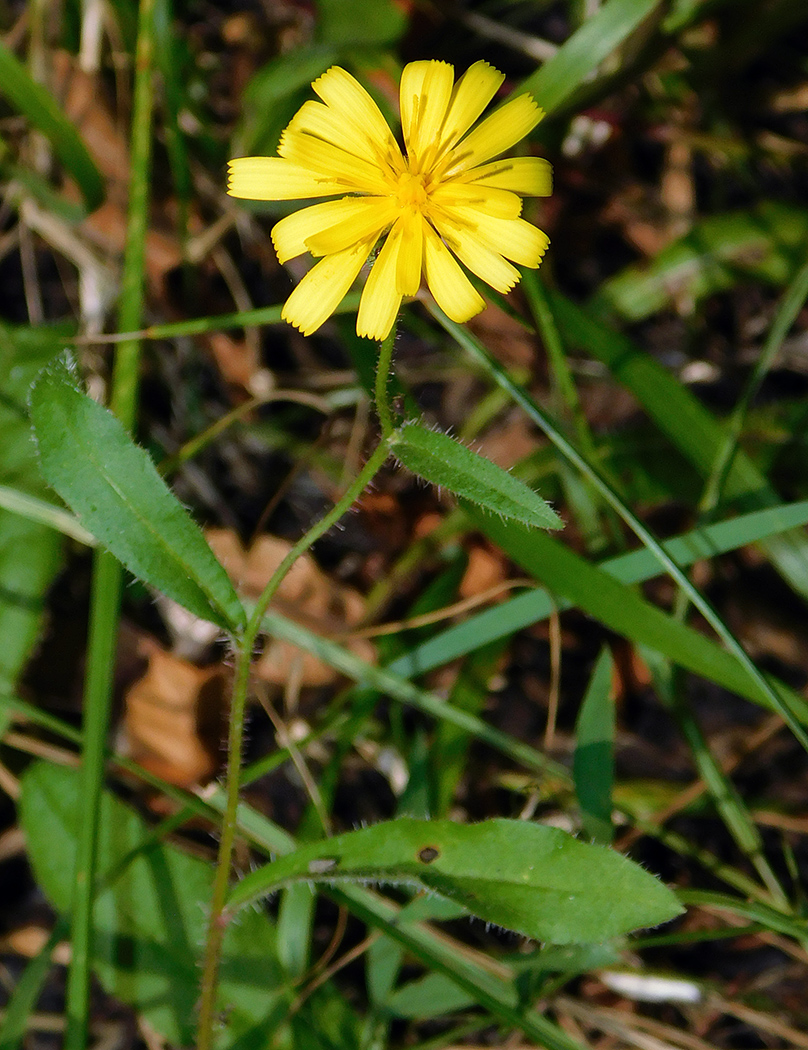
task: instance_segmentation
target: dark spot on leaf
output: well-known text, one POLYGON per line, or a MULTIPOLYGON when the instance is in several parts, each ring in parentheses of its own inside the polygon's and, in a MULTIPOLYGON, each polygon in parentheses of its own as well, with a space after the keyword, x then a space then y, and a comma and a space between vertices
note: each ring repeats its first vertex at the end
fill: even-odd
POLYGON ((425 864, 431 863, 440 856, 440 850, 433 846, 427 846, 420 850, 418 854, 418 859, 425 864))

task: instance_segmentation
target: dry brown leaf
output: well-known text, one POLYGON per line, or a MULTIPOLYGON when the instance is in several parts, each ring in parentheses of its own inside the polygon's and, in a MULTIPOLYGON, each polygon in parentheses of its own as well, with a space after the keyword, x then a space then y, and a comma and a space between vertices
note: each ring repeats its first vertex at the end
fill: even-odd
POLYGON ((126 693, 121 749, 144 768, 172 784, 188 787, 208 779, 217 771, 222 737, 224 732, 225 676, 221 667, 199 668, 153 645, 150 649, 148 670, 126 693))
POLYGON ((256 355, 247 340, 234 338, 223 332, 209 334, 208 343, 222 377, 229 383, 249 390, 259 365, 256 355))
POLYGON ((458 592, 461 599, 471 598, 483 593, 500 584, 507 578, 507 564, 501 553, 486 546, 478 546, 474 545, 468 551, 468 565, 459 586, 458 592))
MULTIPOLYGON (((272 606, 291 619, 320 634, 344 635, 361 622, 364 612, 364 600, 358 592, 334 581, 322 572, 310 556, 304 555, 294 565, 282 583, 272 606)), ((239 592, 248 599, 256 600, 291 547, 287 541, 271 536, 261 536, 249 551, 245 551, 237 537, 230 530, 209 530, 206 534, 209 543, 239 592)), ((282 640, 268 638, 263 652, 254 669, 257 675, 272 686, 283 687, 294 673, 303 687, 316 687, 330 684, 339 678, 338 673, 315 657, 282 640)), ((356 655, 372 663, 375 658, 375 650, 367 639, 348 639, 346 644, 356 655)))
POLYGON ((409 541, 410 529, 410 514, 403 513, 401 501, 395 494, 390 493, 369 491, 364 493, 358 508, 365 530, 372 536, 375 550, 389 554, 405 547, 409 541))
POLYGON ((28 924, 7 933, 0 942, 2 950, 11 952, 26 958, 31 959, 39 955, 46 945, 49 938, 49 931, 40 925, 34 924, 28 924))
POLYGON ((415 522, 413 528, 413 539, 419 539, 424 538, 437 529, 444 520, 443 516, 435 511, 429 511, 420 515, 415 522))
POLYGON ((67 116, 76 127, 100 171, 114 184, 126 188, 129 177, 129 156, 125 137, 118 127, 105 103, 104 93, 100 91, 98 79, 80 69, 74 57, 68 51, 54 50, 50 52, 52 66, 52 86, 67 116))

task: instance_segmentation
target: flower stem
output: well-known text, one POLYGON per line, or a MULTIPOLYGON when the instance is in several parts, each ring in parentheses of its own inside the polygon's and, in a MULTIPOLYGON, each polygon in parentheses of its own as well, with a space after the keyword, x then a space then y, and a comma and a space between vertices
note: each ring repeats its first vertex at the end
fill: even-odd
POLYGON ((361 494, 385 462, 388 455, 387 443, 384 439, 376 448, 359 474, 330 512, 318 522, 292 547, 275 572, 258 600, 239 645, 236 673, 230 717, 226 779, 226 804, 213 891, 207 941, 204 959, 197 1050, 212 1050, 216 1012, 216 990, 220 957, 227 921, 225 910, 232 854, 235 839, 241 768, 245 713, 252 655, 265 612, 285 577, 299 557, 339 520, 361 494))
POLYGON ((387 440, 394 428, 393 416, 388 400, 388 388, 391 371, 392 356, 398 325, 394 323, 389 334, 380 344, 375 383, 375 404, 381 427, 382 441, 387 440))

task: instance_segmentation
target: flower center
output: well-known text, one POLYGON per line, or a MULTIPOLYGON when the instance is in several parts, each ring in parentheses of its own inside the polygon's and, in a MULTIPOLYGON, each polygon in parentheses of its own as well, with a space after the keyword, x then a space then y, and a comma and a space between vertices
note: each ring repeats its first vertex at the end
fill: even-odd
POLYGON ((424 176, 420 174, 414 174, 410 172, 404 172, 396 179, 396 194, 400 207, 404 209, 410 207, 421 208, 427 203, 427 194, 424 184, 424 176))

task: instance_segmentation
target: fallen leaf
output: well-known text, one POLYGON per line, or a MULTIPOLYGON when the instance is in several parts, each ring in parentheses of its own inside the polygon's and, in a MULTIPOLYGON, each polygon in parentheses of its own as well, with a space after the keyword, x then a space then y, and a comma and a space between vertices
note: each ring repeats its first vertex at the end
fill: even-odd
POLYGON ((458 589, 459 597, 463 599, 471 598, 483 593, 500 584, 507 578, 507 563, 501 553, 487 546, 475 545, 468 550, 468 564, 458 589))
POLYGON ((173 784, 186 788, 207 780, 217 771, 224 732, 225 694, 225 674, 221 666, 199 668, 151 643, 147 672, 131 686, 125 697, 125 711, 119 748, 145 769, 173 784))

